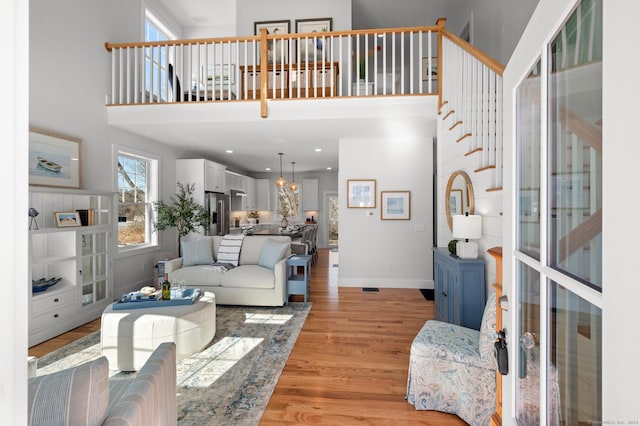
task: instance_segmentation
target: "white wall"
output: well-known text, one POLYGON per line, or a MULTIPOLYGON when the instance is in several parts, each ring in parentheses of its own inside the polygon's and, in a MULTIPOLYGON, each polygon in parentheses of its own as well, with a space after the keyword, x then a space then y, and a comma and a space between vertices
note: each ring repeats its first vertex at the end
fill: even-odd
POLYGON ((365 140, 351 139, 341 140, 339 147, 340 162, 339 181, 339 238, 340 262, 339 285, 361 287, 433 288, 431 253, 433 231, 432 178, 432 139, 436 132, 435 121, 425 124, 420 135, 400 135, 394 139, 365 140), (380 215, 381 208, 380 191, 407 190, 411 193, 411 220, 381 220, 380 215), (348 208, 346 191, 348 179, 376 179, 376 209, 348 208))
POLYGON ((507 63, 531 16, 537 5, 539 0, 475 0, 470 2, 472 17, 472 41, 475 46, 503 64, 507 63))
MULTIPOLYGON (((114 191, 113 180, 112 145, 116 144, 155 154, 161 158, 160 199, 166 199, 175 192, 175 159, 183 154, 180 150, 107 125, 106 117, 105 95, 110 92, 111 55, 104 47, 105 42, 128 42, 141 39, 144 11, 140 1, 116 0, 105 2, 73 2, 73 7, 63 7, 60 3, 43 0, 31 0, 30 21, 30 70, 29 125, 82 139, 82 188, 91 190, 114 191)), ((149 251, 142 254, 115 258, 115 295, 138 288, 152 280, 152 258, 156 252, 149 251)), ((175 252, 176 238, 174 230, 162 232, 161 242, 166 251, 175 252)))

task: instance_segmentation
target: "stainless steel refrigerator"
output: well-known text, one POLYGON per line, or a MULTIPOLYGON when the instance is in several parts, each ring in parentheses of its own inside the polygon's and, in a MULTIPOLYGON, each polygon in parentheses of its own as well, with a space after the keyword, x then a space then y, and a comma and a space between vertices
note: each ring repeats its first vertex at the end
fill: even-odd
POLYGON ((207 235, 224 235, 229 234, 230 221, 230 200, 229 196, 222 193, 212 192, 205 192, 205 206, 209 219, 209 230, 207 235))

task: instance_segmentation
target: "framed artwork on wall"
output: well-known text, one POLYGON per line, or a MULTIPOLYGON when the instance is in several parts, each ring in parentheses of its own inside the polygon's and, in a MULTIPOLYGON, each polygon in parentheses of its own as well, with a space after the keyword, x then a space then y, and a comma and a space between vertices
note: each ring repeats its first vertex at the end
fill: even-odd
POLYGON ((539 201, 540 195, 539 189, 521 189, 519 192, 519 197, 520 201, 519 205, 520 213, 520 222, 539 222, 539 201))
POLYGON ((347 182, 347 208, 376 208, 376 180, 374 179, 365 180, 349 179, 347 182))
POLYGON ((422 62, 421 66, 422 70, 422 80, 425 81, 429 80, 430 77, 432 81, 437 81, 438 77, 438 57, 431 57, 431 67, 429 67, 429 57, 422 57, 422 62))
POLYGON ((72 188, 80 188, 81 152, 81 140, 76 138, 38 129, 32 129, 29 133, 29 184, 33 185, 72 188))
MULTIPOLYGON (((275 21, 264 21, 254 22, 254 35, 260 35, 260 29, 266 29, 269 35, 275 35, 290 34, 290 20, 277 20, 275 21)), ((270 40, 267 47, 268 53, 268 63, 274 63, 288 62, 288 58, 289 42, 286 40, 270 40)), ((258 64, 260 61, 260 56, 258 50, 258 64)))
MULTIPOLYGON (((308 61, 319 62, 328 62, 330 59, 330 38, 326 37, 307 36, 299 39, 297 49, 297 58, 298 62, 304 62, 308 61)), ((300 19, 295 21, 296 33, 300 34, 305 33, 323 33, 332 31, 332 18, 314 18, 312 19, 300 19)))
POLYGON ((452 189, 450 192, 449 204, 450 208, 450 214, 452 215, 461 214, 465 214, 462 207, 463 203, 462 195, 463 191, 460 189, 452 189))
POLYGON ((410 191, 381 191, 381 220, 410 220, 410 191))

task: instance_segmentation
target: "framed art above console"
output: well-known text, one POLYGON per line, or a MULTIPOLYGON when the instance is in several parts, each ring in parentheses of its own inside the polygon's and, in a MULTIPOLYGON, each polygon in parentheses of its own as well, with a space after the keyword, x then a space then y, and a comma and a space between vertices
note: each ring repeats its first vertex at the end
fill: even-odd
POLYGON ((29 185, 71 188, 80 188, 81 152, 81 140, 79 139, 39 129, 31 129, 29 133, 29 185))

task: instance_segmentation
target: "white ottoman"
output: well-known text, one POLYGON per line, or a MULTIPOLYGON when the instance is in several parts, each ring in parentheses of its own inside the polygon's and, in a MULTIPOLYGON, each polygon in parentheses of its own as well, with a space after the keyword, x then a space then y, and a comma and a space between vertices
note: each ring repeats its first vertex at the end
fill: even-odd
POLYGON ((174 342, 176 346, 176 360, 180 361, 203 349, 214 338, 216 327, 216 318, 215 295, 206 291, 199 300, 190 305, 185 305, 134 309, 126 310, 113 310, 111 304, 102 313, 101 332, 102 354, 107 357, 110 369, 117 369, 123 371, 135 371, 143 366, 153 351, 163 342, 174 342))

